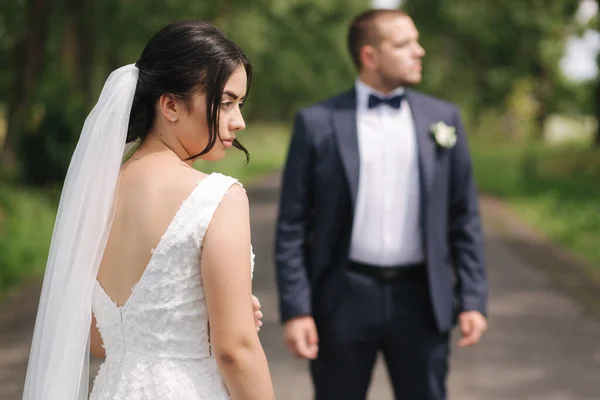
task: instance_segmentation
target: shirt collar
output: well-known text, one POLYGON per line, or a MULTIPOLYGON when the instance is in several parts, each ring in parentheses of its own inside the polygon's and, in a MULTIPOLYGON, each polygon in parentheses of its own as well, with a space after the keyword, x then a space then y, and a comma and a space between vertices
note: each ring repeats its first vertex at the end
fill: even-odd
POLYGON ((368 98, 370 94, 376 95, 381 98, 388 98, 403 94, 406 92, 405 88, 401 86, 395 89, 391 92, 387 94, 384 94, 376 90, 368 85, 358 78, 355 81, 355 86, 357 103, 357 107, 363 109, 368 109, 368 98))

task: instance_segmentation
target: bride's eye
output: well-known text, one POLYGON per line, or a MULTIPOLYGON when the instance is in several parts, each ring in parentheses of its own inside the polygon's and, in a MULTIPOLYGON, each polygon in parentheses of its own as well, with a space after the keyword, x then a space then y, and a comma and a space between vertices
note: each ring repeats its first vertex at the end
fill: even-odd
POLYGON ((228 109, 232 107, 233 106, 233 102, 229 101, 225 101, 221 102, 221 107, 226 108, 224 109, 228 109))

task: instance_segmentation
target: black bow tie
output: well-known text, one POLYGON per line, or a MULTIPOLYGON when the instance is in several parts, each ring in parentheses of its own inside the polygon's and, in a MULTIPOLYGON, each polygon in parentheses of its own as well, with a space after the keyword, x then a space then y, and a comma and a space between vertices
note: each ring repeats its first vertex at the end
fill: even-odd
POLYGON ((368 108, 371 109, 376 107, 382 104, 386 104, 391 107, 395 109, 399 109, 402 101, 404 97, 404 94, 397 95, 389 98, 381 98, 375 95, 370 94, 368 100, 368 108))

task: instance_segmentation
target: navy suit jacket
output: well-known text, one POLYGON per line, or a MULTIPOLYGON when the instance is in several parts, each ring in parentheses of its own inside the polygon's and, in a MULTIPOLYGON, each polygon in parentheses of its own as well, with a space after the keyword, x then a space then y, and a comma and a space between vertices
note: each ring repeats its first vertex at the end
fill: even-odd
MULTIPOLYGON (((344 271, 348 263, 350 241, 358 187, 360 161, 358 146, 355 90, 351 90, 320 103, 298 111, 295 116, 288 156, 283 174, 276 237, 275 254, 281 321, 303 315, 313 315, 318 324, 335 311, 336 302, 344 288, 344 271)), ((412 90, 407 90, 406 97, 411 109, 417 137, 422 207, 423 240, 433 312, 439 330, 446 331, 453 326, 458 312, 472 310, 486 313, 487 291, 487 278, 484 266, 483 243, 477 196, 466 137, 457 107, 451 104, 412 90), (437 145, 431 132, 431 125, 441 121, 456 128, 457 142, 452 148, 444 148, 437 145)))

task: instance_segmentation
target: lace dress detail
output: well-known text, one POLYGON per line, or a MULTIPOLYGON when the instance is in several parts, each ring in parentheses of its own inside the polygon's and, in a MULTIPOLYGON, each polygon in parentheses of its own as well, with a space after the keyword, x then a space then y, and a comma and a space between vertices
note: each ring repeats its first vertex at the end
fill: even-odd
MULTIPOLYGON (((106 352, 106 358, 95 379, 89 400, 147 400, 157 399, 180 400, 224 400, 230 398, 223 380, 218 371, 216 362, 211 353, 208 330, 208 319, 199 264, 204 236, 213 215, 230 186, 239 182, 232 178, 219 174, 211 174, 201 181, 183 203, 171 222, 153 253, 144 273, 132 290, 131 296, 123 306, 119 307, 112 301, 96 280, 93 297, 93 310, 106 352)), ((251 248, 251 273, 254 268, 254 255, 251 248)))

